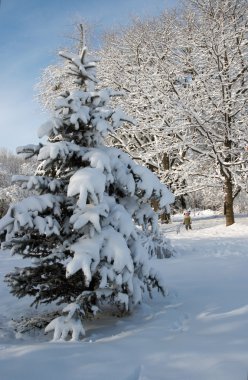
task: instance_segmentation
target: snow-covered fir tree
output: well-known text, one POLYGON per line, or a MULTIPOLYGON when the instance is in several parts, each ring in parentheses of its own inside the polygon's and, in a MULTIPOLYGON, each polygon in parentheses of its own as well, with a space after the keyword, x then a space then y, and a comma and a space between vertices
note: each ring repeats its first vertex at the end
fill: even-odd
MULTIPOLYGON (((28 266, 16 269, 7 275, 6 280, 13 294, 18 297, 32 296, 34 305, 53 302, 61 306, 61 315, 52 320, 46 328, 46 332, 54 330, 54 339, 68 339, 77 340, 84 335, 83 319, 94 314, 107 303, 123 310, 128 310, 141 301, 144 291, 151 292, 152 288, 164 291, 162 282, 155 270, 150 267, 149 258, 154 255, 160 238, 156 215, 149 202, 156 199, 162 209, 168 208, 175 198, 165 185, 161 184, 156 176, 145 167, 139 166, 125 153, 115 148, 105 146, 104 139, 108 133, 112 133, 124 123, 133 121, 119 109, 113 109, 108 105, 111 98, 119 94, 110 89, 99 89, 97 84, 94 61, 88 58, 86 46, 79 55, 63 52, 59 54, 68 61, 68 75, 72 76, 77 83, 78 89, 63 92, 57 99, 53 119, 41 126, 38 132, 40 138, 47 136, 47 142, 18 148, 18 152, 25 154, 27 158, 36 155, 40 163, 34 176, 16 176, 15 180, 21 183, 24 188, 36 190, 37 194, 27 198, 11 206, 5 216, 0 222, 3 249, 11 249, 12 253, 21 255, 28 259, 28 266)), ((164 250, 168 249, 165 242, 164 250)))

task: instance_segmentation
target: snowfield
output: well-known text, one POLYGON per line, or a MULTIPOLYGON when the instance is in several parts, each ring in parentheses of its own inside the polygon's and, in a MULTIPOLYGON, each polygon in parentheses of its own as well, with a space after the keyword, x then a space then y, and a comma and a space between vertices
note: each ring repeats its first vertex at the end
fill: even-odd
POLYGON ((178 234, 180 219, 176 216, 171 224, 162 227, 177 252, 173 258, 161 260, 154 260, 154 265, 164 278, 168 294, 165 298, 155 291, 153 300, 147 298, 143 304, 137 308, 134 314, 121 319, 111 316, 99 318, 86 324, 86 337, 80 343, 50 343, 51 336, 35 333, 30 336, 14 333, 11 320, 36 311, 29 308, 30 299, 18 300, 11 296, 3 280, 4 275, 22 262, 2 251, 0 257, 0 380, 40 380, 46 378, 54 380, 96 380, 100 379, 141 380, 246 380, 248 375, 248 216, 237 216, 234 226, 225 227, 224 218, 205 213, 200 215, 192 214, 193 231, 185 231, 182 226, 178 234))

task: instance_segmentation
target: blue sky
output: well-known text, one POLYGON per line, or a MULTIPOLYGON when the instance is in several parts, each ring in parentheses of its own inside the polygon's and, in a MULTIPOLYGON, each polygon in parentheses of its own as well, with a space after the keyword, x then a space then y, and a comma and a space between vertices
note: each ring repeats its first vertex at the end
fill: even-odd
POLYGON ((38 142, 37 131, 40 124, 47 120, 49 115, 42 113, 40 106, 34 99, 35 92, 34 87, 37 82, 43 68, 57 61, 56 52, 61 46, 67 46, 71 43, 67 36, 73 33, 73 24, 82 18, 95 28, 95 36, 100 35, 102 30, 109 29, 128 24, 131 17, 137 15, 141 17, 159 14, 163 9, 176 5, 176 0, 2 0, 0 8, 0 107, 0 147, 4 147, 14 152, 17 146, 25 145, 38 142))

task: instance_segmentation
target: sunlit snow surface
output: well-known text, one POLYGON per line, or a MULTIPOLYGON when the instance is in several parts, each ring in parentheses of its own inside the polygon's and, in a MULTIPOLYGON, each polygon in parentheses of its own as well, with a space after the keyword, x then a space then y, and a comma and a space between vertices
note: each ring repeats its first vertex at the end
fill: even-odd
POLYGON ((50 343, 51 336, 44 336, 37 334, 26 336, 15 335, 11 326, 11 319, 34 311, 29 308, 29 300, 17 300, 11 296, 2 280, 5 273, 9 272, 15 265, 22 265, 23 261, 1 252, 0 261, 0 380, 40 380, 46 378, 57 380, 98 380, 107 379, 130 380, 227 380, 247 379, 248 369, 248 216, 238 216, 235 225, 226 228, 222 217, 214 216, 207 212, 199 215, 192 213, 193 231, 186 231, 180 226, 181 216, 174 217, 173 223, 162 227, 178 253, 173 258, 155 261, 154 264, 163 276, 167 285, 168 295, 165 299, 155 292, 152 300, 147 298, 144 304, 138 307, 133 315, 120 319, 110 316, 86 323, 86 337, 81 343, 50 343))

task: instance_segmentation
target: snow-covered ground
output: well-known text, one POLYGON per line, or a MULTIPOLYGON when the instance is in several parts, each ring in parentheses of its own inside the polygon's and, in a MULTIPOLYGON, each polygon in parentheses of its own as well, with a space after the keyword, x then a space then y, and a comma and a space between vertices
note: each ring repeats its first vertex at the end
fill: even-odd
POLYGON ((5 253, 0 254, 0 380, 40 380, 46 378, 54 380, 96 380, 100 379, 141 380, 247 380, 248 373, 248 216, 240 216, 236 218, 236 224, 226 228, 222 217, 207 213, 193 216, 193 231, 185 231, 182 227, 178 234, 179 218, 175 217, 172 224, 162 227, 178 253, 173 258, 154 261, 154 265, 162 274, 167 285, 168 295, 165 299, 155 292, 153 300, 147 299, 145 303, 137 308, 134 314, 123 319, 111 317, 99 319, 86 325, 87 335, 81 343, 51 343, 48 336, 35 335, 31 337, 15 335, 10 324, 11 319, 30 312, 28 308, 29 300, 17 300, 11 296, 2 280, 5 274, 18 264, 16 259, 5 253))

